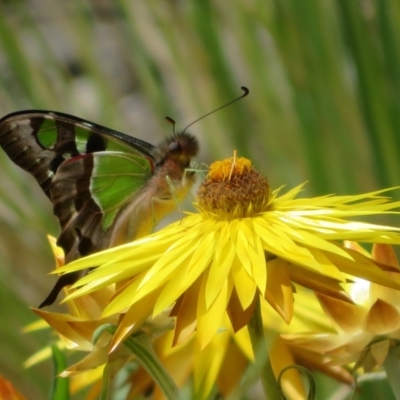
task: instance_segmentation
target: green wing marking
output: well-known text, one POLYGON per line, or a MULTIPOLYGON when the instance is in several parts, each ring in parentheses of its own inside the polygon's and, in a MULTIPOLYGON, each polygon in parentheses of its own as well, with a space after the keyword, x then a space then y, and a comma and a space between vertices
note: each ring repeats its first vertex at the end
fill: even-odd
POLYGON ((33 175, 48 196, 50 186, 59 167, 64 161, 76 156, 105 151, 120 151, 135 154, 139 157, 143 157, 153 160, 152 153, 155 147, 148 143, 124 134, 64 113, 37 111, 33 110, 14 113, 7 115, 0 120, 0 145, 11 159, 19 166, 33 175))
POLYGON ((90 190, 94 199, 98 204, 105 214, 103 222, 103 229, 109 228, 112 224, 117 213, 132 197, 139 189, 144 187, 145 184, 152 175, 151 166, 148 159, 127 153, 107 152, 94 156, 94 164, 90 190))

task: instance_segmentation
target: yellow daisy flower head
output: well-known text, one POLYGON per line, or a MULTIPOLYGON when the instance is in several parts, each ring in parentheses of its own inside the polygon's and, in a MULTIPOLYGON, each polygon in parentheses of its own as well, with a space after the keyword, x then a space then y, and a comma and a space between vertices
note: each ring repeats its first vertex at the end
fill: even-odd
POLYGON ((346 240, 400 244, 399 228, 348 220, 352 217, 389 213, 400 205, 381 195, 385 190, 354 196, 324 196, 312 198, 296 198, 305 185, 299 185, 281 196, 281 188, 271 192, 267 180, 252 167, 250 160, 235 157, 211 165, 208 176, 199 189, 197 203, 198 213, 190 214, 178 222, 140 240, 80 259, 61 269, 62 273, 98 266, 74 285, 79 288, 67 298, 72 299, 112 284, 117 284, 117 291, 103 312, 103 318, 114 314, 123 314, 111 347, 115 348, 127 336, 139 329, 147 318, 156 316, 171 307, 171 316, 175 317, 174 345, 183 342, 196 330, 200 348, 204 348, 224 326, 224 319, 227 313, 236 332, 248 323, 259 297, 270 304, 288 324, 292 319, 294 303, 294 284, 299 284, 315 291, 351 302, 342 285, 350 274, 396 289, 400 289, 400 284, 387 276, 383 270, 394 268, 375 261, 370 257, 348 248, 338 241, 346 240))
MULTIPOLYGON (((394 365, 398 366, 398 350, 400 343, 400 291, 391 289, 377 284, 358 279, 348 284, 350 293, 355 303, 345 303, 338 299, 332 298, 319 294, 318 298, 327 315, 336 327, 336 332, 302 333, 286 334, 282 335, 288 342, 302 349, 306 349, 326 356, 332 365, 341 365, 352 364, 355 371, 362 368, 364 372, 368 372, 378 367, 392 368, 391 363, 395 360, 394 365)), ((373 245, 372 256, 376 261, 391 265, 395 268, 400 269, 395 252, 391 246, 383 244, 373 245)), ((387 272, 388 276, 396 282, 400 282, 400 273, 387 272)), ((364 251, 352 242, 349 246, 364 251)))

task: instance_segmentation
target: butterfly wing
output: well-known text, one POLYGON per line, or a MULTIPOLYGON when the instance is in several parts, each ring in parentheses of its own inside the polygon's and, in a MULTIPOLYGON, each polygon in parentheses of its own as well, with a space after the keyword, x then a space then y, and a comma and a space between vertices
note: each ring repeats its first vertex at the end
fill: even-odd
POLYGON ((13 113, 3 117, 0 121, 0 145, 12 161, 34 176, 45 193, 49 196, 49 188, 60 165, 67 159, 81 155, 104 151, 118 151, 132 153, 151 159, 154 146, 148 143, 124 134, 64 113, 32 110, 13 113))
MULTIPOLYGON (((119 243, 111 242, 115 236, 115 229, 122 229, 123 222, 118 223, 118 219, 125 209, 135 203, 152 174, 152 164, 149 159, 129 153, 104 151, 74 157, 61 164, 50 187, 50 196, 54 205, 54 212, 60 222, 62 230, 57 243, 65 250, 67 262, 77 258, 119 243)), ((131 239, 136 236, 134 231, 120 242, 131 239)), ((136 226, 140 225, 139 220, 136 226)))
MULTIPOLYGON (((84 120, 63 113, 36 111, 27 111, 10 114, 0 120, 0 144, 12 161, 34 176, 43 190, 53 203, 55 214, 60 222, 61 232, 57 242, 64 250, 67 262, 100 249, 106 248, 112 243, 117 244, 115 230, 123 230, 124 224, 118 221, 118 217, 128 205, 132 207, 140 202, 139 195, 142 187, 154 172, 153 152, 154 146, 138 139, 84 120)), ((73 283, 78 278, 73 274, 61 276, 52 291, 40 307, 54 303, 59 291, 67 284, 73 283)), ((129 232, 123 232, 121 242, 130 234, 130 239, 135 237, 134 228, 129 232)))

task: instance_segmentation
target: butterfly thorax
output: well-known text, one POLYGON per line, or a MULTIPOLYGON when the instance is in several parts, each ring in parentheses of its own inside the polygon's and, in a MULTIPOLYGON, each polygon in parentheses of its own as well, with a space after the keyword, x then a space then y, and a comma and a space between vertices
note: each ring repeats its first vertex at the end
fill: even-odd
POLYGON ((176 209, 178 205, 187 195, 195 181, 195 174, 187 169, 190 165, 190 161, 198 153, 198 146, 197 139, 188 133, 180 133, 168 139, 155 148, 152 154, 155 159, 155 167, 153 175, 135 197, 119 214, 110 239, 109 247, 142 237, 150 233, 156 224, 168 214, 176 209))

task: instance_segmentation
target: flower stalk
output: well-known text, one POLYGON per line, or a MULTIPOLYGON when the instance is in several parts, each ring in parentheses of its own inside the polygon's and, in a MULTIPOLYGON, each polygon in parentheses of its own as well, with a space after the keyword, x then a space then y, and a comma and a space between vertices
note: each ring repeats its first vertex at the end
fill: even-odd
MULTIPOLYGON (((124 341, 124 345, 133 353, 148 373, 164 394, 167 400, 178 400, 180 397, 179 390, 175 383, 170 376, 158 358, 153 348, 152 342, 149 336, 141 331, 130 336, 124 341)), ((106 329, 111 333, 115 333, 115 327, 111 326, 106 329)))
POLYGON ((264 331, 261 313, 261 305, 258 297, 254 312, 249 322, 248 327, 257 370, 258 370, 266 398, 270 400, 281 400, 281 392, 275 377, 274 371, 273 371, 270 358, 267 353, 268 349, 267 341, 265 336, 264 331))
POLYGON ((178 388, 156 355, 152 346, 152 343, 148 335, 142 332, 128 337, 124 344, 125 344, 141 363, 157 385, 158 385, 165 395, 168 400, 176 400, 180 397, 178 388))

